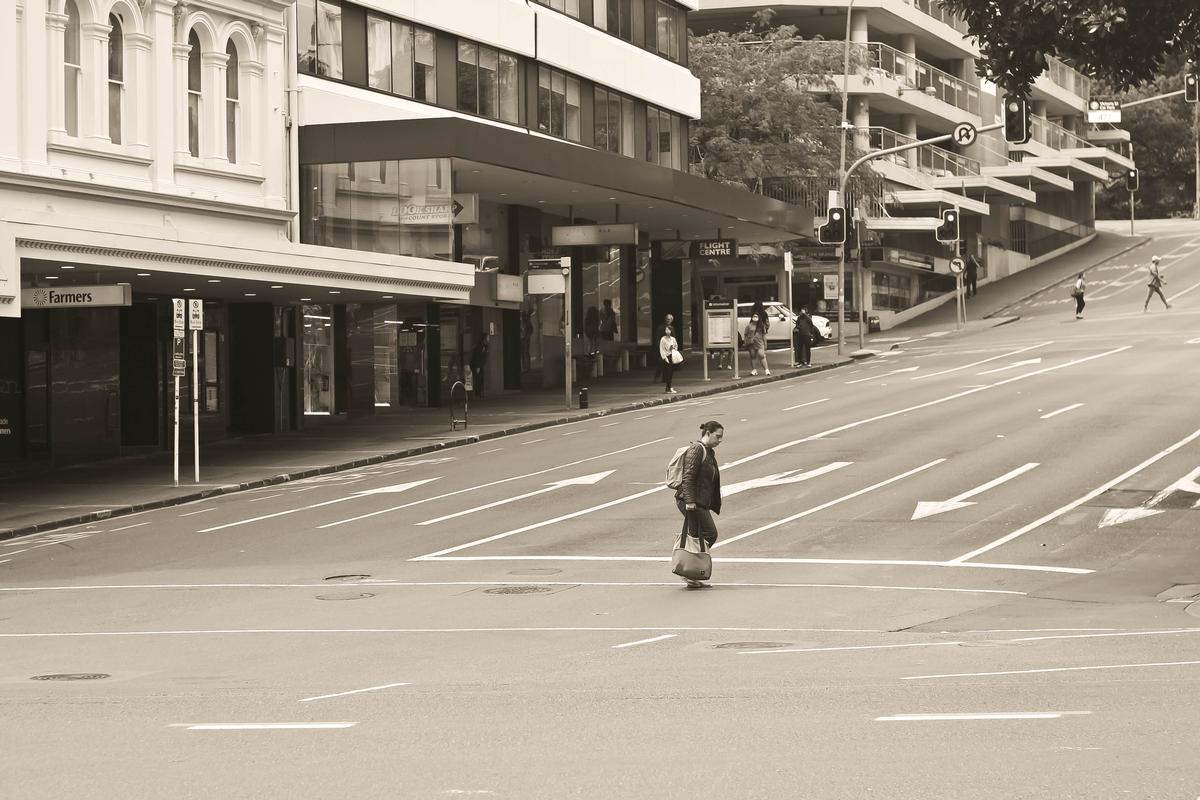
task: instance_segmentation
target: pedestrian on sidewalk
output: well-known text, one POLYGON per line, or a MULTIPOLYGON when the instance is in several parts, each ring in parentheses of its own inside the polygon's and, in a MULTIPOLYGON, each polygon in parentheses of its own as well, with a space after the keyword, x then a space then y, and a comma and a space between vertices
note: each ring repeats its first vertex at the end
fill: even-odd
POLYGON ((770 375, 766 357, 766 327, 757 313, 752 313, 748 324, 743 335, 743 342, 749 353, 751 364, 751 375, 757 375, 760 364, 766 375, 770 375))
POLYGON ((798 312, 796 323, 793 329, 793 348, 795 360, 792 367, 805 367, 810 366, 811 356, 811 347, 819 334, 805 306, 801 306, 798 312))
POLYGON ((1084 296, 1085 292, 1084 272, 1078 274, 1070 295, 1076 300, 1076 311, 1075 315, 1076 319, 1082 319, 1082 314, 1085 304, 1084 296))
POLYGON ((977 287, 978 271, 981 265, 979 260, 973 252, 967 255, 965 270, 965 280, 967 293, 967 297, 974 297, 977 293, 977 287))
POLYGON ((662 373, 665 380, 665 393, 678 393, 672 386, 674 370, 678 363, 682 363, 682 355, 678 351, 678 343, 672 334, 672 330, 669 326, 664 328, 663 336, 659 339, 659 353, 662 373))
POLYGON ((1144 312, 1148 311, 1148 305, 1152 296, 1156 294, 1158 295, 1167 309, 1171 308, 1161 289, 1165 282, 1160 273, 1158 264, 1161 259, 1159 255, 1153 255, 1151 259, 1149 270, 1148 293, 1144 305, 1144 312))
MULTIPOLYGON (((716 541, 718 534, 713 515, 720 513, 722 503, 719 468, 714 451, 723 439, 724 427, 717 421, 706 421, 700 426, 701 436, 684 454, 682 461, 682 476, 681 485, 675 496, 676 505, 684 519, 683 532, 687 532, 690 521, 692 534, 703 539, 708 550, 716 541)), ((689 587, 703 587, 707 585, 699 581, 684 579, 689 587)))
MULTIPOLYGON (((674 317, 671 313, 666 313, 663 323, 656 329, 654 341, 660 341, 667 328, 673 328, 674 317)), ((662 359, 657 359, 653 382, 659 382, 662 378, 663 373, 662 364, 662 359)))
POLYGON ((490 335, 486 332, 482 332, 476 342, 471 354, 469 364, 473 378, 473 392, 476 399, 483 399, 484 393, 486 368, 490 347, 490 335))
POLYGON ((765 309, 764 302, 760 299, 755 301, 751 309, 751 316, 757 314, 763 329, 763 335, 766 336, 770 326, 770 319, 765 309))

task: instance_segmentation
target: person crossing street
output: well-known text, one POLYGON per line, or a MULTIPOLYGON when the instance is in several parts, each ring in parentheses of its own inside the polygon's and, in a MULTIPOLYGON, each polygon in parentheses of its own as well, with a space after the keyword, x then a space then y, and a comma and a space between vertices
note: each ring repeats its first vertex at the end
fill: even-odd
MULTIPOLYGON (((724 429, 719 422, 711 420, 700 424, 701 437, 683 454, 681 484, 675 495, 676 506, 684 518, 684 533, 691 526, 691 534, 704 539, 706 549, 710 549, 719 535, 712 514, 720 514, 722 502, 719 466, 715 454, 715 449, 723 441, 724 429)), ((684 578, 690 588, 705 587, 706 583, 684 578)))
POLYGON ((1144 305, 1143 312, 1148 311, 1148 305, 1153 295, 1157 294, 1163 303, 1166 309, 1171 308, 1171 304, 1166 300, 1161 288, 1166 282, 1162 277, 1158 266, 1161 259, 1157 254, 1151 257, 1149 269, 1148 291, 1144 305))

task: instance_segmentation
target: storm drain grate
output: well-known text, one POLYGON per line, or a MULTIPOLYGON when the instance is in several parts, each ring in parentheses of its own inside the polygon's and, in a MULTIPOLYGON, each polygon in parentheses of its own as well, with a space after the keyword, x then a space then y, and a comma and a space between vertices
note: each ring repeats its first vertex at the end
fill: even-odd
POLYGON ((372 577, 366 574, 345 574, 343 575, 336 575, 327 577, 322 580, 329 582, 354 582, 369 579, 372 577))
POLYGON ((503 586, 484 590, 484 593, 496 595, 513 595, 543 593, 552 591, 551 587, 537 586, 503 586))
POLYGON ((727 642, 714 645, 714 649, 771 649, 787 647, 791 643, 779 642, 727 642))
POLYGON ((358 592, 344 592, 340 593, 325 594, 316 596, 316 599, 327 601, 354 600, 370 598, 376 596, 372 593, 358 592))
POLYGON ((52 681, 76 681, 104 679, 111 676, 103 673, 63 673, 61 674, 50 674, 34 676, 30 678, 31 680, 52 681))

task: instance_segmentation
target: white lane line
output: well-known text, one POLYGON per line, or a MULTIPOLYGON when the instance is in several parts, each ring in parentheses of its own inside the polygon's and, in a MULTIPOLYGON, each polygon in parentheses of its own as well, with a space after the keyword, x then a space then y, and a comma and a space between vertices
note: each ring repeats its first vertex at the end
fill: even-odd
POLYGON ((780 526, 862 495, 933 467, 948 460, 941 458, 872 485, 790 516, 767 524, 714 544, 712 549, 732 543, 764 531, 780 526))
POLYGON ((181 517, 186 517, 190 516, 209 512, 217 510, 217 507, 211 507, 203 509, 178 515, 181 517))
POLYGON ((188 730, 209 731, 243 731, 256 730, 337 729, 344 729, 356 726, 356 722, 341 722, 337 723, 191 723, 170 724, 169 727, 183 728, 188 730))
POLYGON ((252 503, 274 498, 280 496, 284 496, 285 493, 278 493, 276 494, 267 495, 248 500, 248 502, 252 503))
POLYGON ((978 713, 934 714, 904 714, 878 717, 873 721, 884 722, 956 721, 1059 719, 1066 715, 1087 715, 1092 712, 982 712, 978 713))
POLYGON ((670 626, 610 627, 515 627, 493 628, 361 628, 339 629, 220 629, 64 632, 40 633, 0 633, 0 638, 36 639, 41 638, 84 638, 162 636, 196 636, 272 634, 276 635, 387 634, 464 634, 491 633, 501 634, 522 633, 635 633, 648 632, 657 633, 665 631, 717 633, 885 633, 879 630, 848 629, 724 626, 720 627, 670 626))
POLYGON ((1200 665, 1200 661, 1187 661, 1139 663, 1050 668, 1044 668, 1004 671, 904 676, 901 680, 919 680, 970 677, 978 677, 1067 672, 1139 668, 1152 667, 1200 665))
MULTIPOLYGON (((398 581, 386 579, 368 579, 357 584, 388 588, 416 588, 466 586, 497 586, 520 585, 615 587, 635 587, 656 588, 664 586, 678 586, 678 581, 460 581, 398 581)), ((276 584, 267 583, 163 584, 0 587, 0 592, 135 590, 251 589, 328 588, 328 582, 312 583, 276 584)), ((721 586, 764 588, 810 588, 917 591, 994 594, 1025 596, 1027 592, 1012 590, 917 586, 799 583, 722 582, 721 586)), ((972 633, 1025 632, 1052 630, 1115 630, 1109 628, 1099 629, 1042 629, 991 631, 971 631, 972 633)))
POLYGON ((880 379, 901 373, 912 372, 919 370, 919 365, 910 367, 893 370, 889 372, 845 382, 846 386, 872 380, 880 379))
POLYGON ((468 492, 486 488, 567 468, 599 459, 603 459, 670 440, 671 437, 662 437, 644 443, 558 465, 533 472, 517 475, 462 489, 436 496, 334 522, 319 526, 318 529, 324 529, 399 510, 424 503, 436 501, 468 492))
POLYGON ((1054 343, 1052 341, 1048 341, 998 355, 960 366, 940 371, 912 377, 911 380, 921 380, 970 368, 994 361, 1006 358, 1041 347, 1047 346, 1054 343))
POLYGON ((483 451, 478 455, 488 454, 501 451, 505 448, 496 448, 483 451))
POLYGON ((322 502, 276 512, 256 517, 236 521, 200 530, 199 533, 208 533, 274 518, 302 511, 314 509, 352 500, 360 500, 372 494, 391 493, 418 487, 429 482, 440 480, 440 477, 390 486, 381 487, 374 490, 355 492, 349 495, 322 502))
POLYGON ((1048 419, 1063 413, 1065 413, 1081 407, 1085 405, 1084 403, 1075 403, 1040 416, 1040 419, 1048 419))
POLYGON ((0 564, 9 562, 13 559, 10 558, 8 559, 0 559, 0 564))
POLYGON ((545 438, 537 438, 539 439, 530 440, 523 442, 517 443, 520 445, 528 445, 545 441, 545 438))
POLYGON ((1039 462, 1030 462, 979 486, 961 493, 945 501, 918 501, 916 508, 911 519, 916 520, 966 507, 976 503, 966 501, 971 497, 978 495, 1019 476, 1039 466, 1039 462))
POLYGON ((577 486, 594 485, 615 472, 615 469, 602 472, 553 482, 541 489, 460 511, 418 523, 419 526, 426 526, 496 507, 516 502, 570 486, 577 486))
POLYGON ((776 653, 805 653, 828 652, 840 652, 870 650, 904 649, 922 647, 957 646, 966 643, 961 641, 949 641, 945 642, 927 642, 885 645, 872 645, 838 646, 811 648, 797 648, 762 650, 745 650, 739 651, 739 655, 764 655, 776 653))
POLYGON ((139 527, 150 524, 150 521, 143 522, 112 529, 108 532, 117 532, 130 529, 139 527))
POLYGON ((1100 495, 1146 468, 1200 437, 1200 428, 1186 437, 1156 454, 1134 467, 1079 498, 1008 534, 988 544, 953 559, 949 563, 962 563, 1018 538, 1048 522, 1057 518, 1100 495))
POLYGON ((650 415, 645 415, 633 418, 635 422, 636 421, 651 418, 654 414, 648 414, 650 415))
POLYGON ((813 405, 828 401, 829 397, 807 402, 787 407, 781 410, 784 411, 788 411, 813 405))
MULTIPOLYGON (((899 566, 957 568, 974 568, 1071 574, 1092 574, 1094 570, 1081 568, 974 562, 957 562, 935 561, 808 558, 738 557, 713 558, 714 563, 741 564, 811 564, 865 566, 899 566)), ((495 556, 429 556, 419 557, 410 560, 453 561, 571 561, 648 562, 671 562, 671 556, 603 556, 581 555, 499 555, 495 556)))
POLYGON ((604 428, 613 426, 621 424, 621 421, 616 421, 618 422, 614 422, 603 424, 598 427, 603 428, 604 428))
POLYGON ((408 682, 399 682, 384 685, 376 686, 336 693, 317 696, 300 699, 298 702, 309 702, 317 700, 326 699, 373 691, 396 687, 413 685, 408 682))
POLYGON ((1178 298, 1200 287, 1200 283, 1197 283, 1169 297, 1168 298, 1168 302, 1174 302, 1178 298))
POLYGON ((1039 356, 1035 358, 1022 360, 1005 365, 976 373, 979 376, 994 374, 1011 369, 1038 364, 1043 361, 1039 356))
POLYGON ((561 436, 569 436, 574 435, 585 432, 584 430, 576 430, 574 431, 564 432, 561 436))
POLYGON ((661 641, 671 638, 676 638, 678 634, 665 634, 658 636, 639 640, 616 645, 611 645, 612 649, 619 649, 661 641))

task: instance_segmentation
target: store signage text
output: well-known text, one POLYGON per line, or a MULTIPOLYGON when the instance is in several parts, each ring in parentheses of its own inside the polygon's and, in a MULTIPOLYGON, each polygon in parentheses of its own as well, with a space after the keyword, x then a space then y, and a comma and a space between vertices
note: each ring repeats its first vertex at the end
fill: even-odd
POLYGON ((637 226, 633 224, 613 224, 611 225, 561 226, 552 228, 552 245, 556 247, 569 246, 638 244, 637 226))
POLYGON ((101 285, 93 286, 70 287, 61 289, 44 287, 28 288, 22 290, 22 306, 26 308, 42 309, 49 308, 75 308, 125 306, 131 305, 131 287, 124 285, 101 285))
POLYGON ((738 254, 736 239, 715 239, 713 240, 696 240, 692 242, 691 253, 693 258, 712 258, 726 256, 734 256, 738 254))

